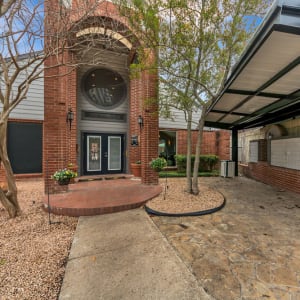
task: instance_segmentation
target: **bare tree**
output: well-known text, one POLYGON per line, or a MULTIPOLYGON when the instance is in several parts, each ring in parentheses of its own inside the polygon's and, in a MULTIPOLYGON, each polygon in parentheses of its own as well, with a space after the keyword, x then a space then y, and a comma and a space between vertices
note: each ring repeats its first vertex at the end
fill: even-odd
POLYGON ((21 211, 18 201, 16 183, 7 150, 7 127, 10 114, 22 101, 26 101, 27 93, 32 82, 43 77, 46 68, 55 68, 59 66, 67 66, 65 73, 56 74, 52 76, 64 76, 82 64, 89 64, 96 65, 102 63, 101 49, 129 54, 128 46, 124 37, 133 38, 125 25, 111 17, 105 18, 98 11, 100 5, 107 1, 78 1, 72 6, 64 5, 65 1, 58 1, 54 2, 38 0, 0 1, 1 14, 0 19, 1 28, 0 45, 0 162, 4 167, 8 186, 6 191, 0 188, 0 200, 11 218, 17 216, 21 211), (53 57, 51 66, 43 64, 49 57, 53 57), (66 61, 63 54, 66 50, 70 54, 66 61))
POLYGON ((6 175, 8 187, 7 191, 0 189, 0 201, 8 212, 10 217, 15 217, 20 211, 20 207, 17 198, 17 189, 12 169, 7 152, 7 143, 6 139, 9 114, 21 101, 25 99, 31 82, 35 80, 41 76, 42 72, 41 66, 43 61, 41 52, 37 52, 35 48, 39 46, 37 40, 41 39, 41 33, 43 29, 43 23, 40 17, 42 13, 41 4, 29 7, 22 1, 14 1, 2 16, 1 21, 2 29, 0 41, 0 98, 1 102, 0 106, 1 110, 0 117, 0 164, 2 161, 6 175), (21 54, 27 52, 27 55, 22 57, 21 54), (17 82, 19 78, 22 78, 21 82, 17 82))
POLYGON ((0 0, 0 17, 4 15, 5 13, 6 15, 6 13, 15 2, 17 0, 10 0, 8 1, 0 0))

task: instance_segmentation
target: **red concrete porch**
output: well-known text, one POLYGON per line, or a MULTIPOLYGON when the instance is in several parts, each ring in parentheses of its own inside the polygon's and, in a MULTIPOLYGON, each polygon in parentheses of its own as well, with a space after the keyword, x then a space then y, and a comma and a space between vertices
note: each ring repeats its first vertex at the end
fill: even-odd
POLYGON ((69 191, 65 193, 55 194, 46 195, 44 199, 44 209, 48 212, 48 202, 51 213, 60 215, 77 216, 84 216, 97 215, 127 210, 139 207, 160 193, 162 189, 160 185, 143 185, 139 179, 137 179, 124 176, 118 179, 114 179, 117 177, 79 178, 78 182, 69 185, 69 191))

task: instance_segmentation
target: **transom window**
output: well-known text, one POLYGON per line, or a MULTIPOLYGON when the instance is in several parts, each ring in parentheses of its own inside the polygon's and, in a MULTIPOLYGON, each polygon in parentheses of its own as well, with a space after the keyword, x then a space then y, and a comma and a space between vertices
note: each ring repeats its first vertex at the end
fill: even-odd
POLYGON ((111 70, 103 68, 99 68, 91 71, 83 78, 83 90, 86 95, 89 102, 98 107, 104 109, 111 109, 116 107, 120 105, 126 98, 127 94, 127 90, 126 83, 120 74, 111 70))

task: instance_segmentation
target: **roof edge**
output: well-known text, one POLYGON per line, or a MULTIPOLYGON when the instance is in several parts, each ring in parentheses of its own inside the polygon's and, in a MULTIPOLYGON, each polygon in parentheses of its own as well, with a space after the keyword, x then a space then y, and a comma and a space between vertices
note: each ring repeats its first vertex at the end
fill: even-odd
POLYGON ((227 80, 223 89, 217 97, 209 107, 207 113, 207 115, 223 95, 224 93, 236 78, 247 64, 251 58, 261 46, 265 40, 274 30, 283 31, 288 31, 295 34, 299 34, 300 30, 300 23, 294 24, 293 18, 300 15, 300 2, 297 0, 276 0, 273 4, 252 36, 236 64, 232 68, 229 76, 227 80), (287 30, 283 29, 287 26, 287 30))

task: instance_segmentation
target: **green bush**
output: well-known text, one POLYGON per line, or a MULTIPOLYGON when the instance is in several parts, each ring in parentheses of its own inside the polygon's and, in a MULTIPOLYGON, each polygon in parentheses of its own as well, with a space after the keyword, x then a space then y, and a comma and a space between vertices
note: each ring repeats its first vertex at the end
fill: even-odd
MULTIPOLYGON (((199 168, 199 172, 207 171, 211 171, 215 169, 216 167, 217 162, 218 164, 219 159, 217 155, 200 155, 200 161, 199 168)), ((177 155, 175 156, 177 168, 178 172, 185 172, 186 170, 186 164, 187 158, 186 160, 186 155, 177 155)), ((195 155, 192 155, 191 158, 192 170, 193 168, 193 167, 195 159, 195 155)))
POLYGON ((167 166, 167 161, 162 157, 157 157, 159 158, 152 159, 152 161, 150 163, 150 167, 156 171, 160 172, 163 168, 167 166))

